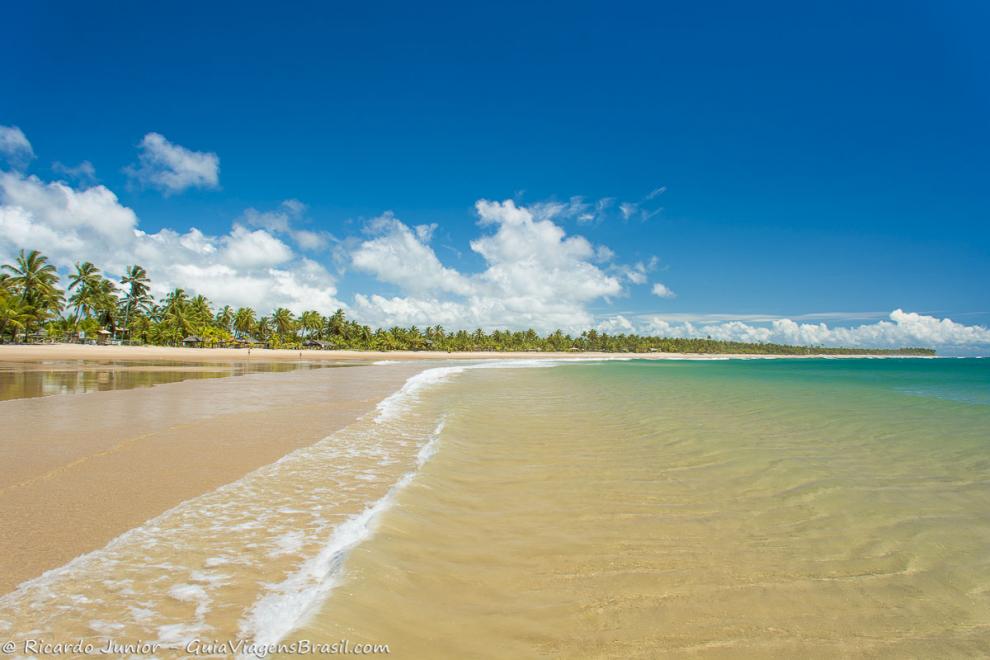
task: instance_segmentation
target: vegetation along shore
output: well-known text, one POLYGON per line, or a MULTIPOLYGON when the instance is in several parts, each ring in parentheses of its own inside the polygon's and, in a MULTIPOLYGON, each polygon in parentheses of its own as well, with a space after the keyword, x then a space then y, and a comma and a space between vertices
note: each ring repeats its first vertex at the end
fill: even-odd
POLYGON ((344 349, 374 351, 438 351, 449 352, 496 351, 640 353, 661 352, 666 353, 810 355, 935 355, 933 348, 871 349, 736 342, 694 338, 678 338, 605 333, 590 329, 575 337, 558 330, 543 336, 531 329, 523 331, 498 330, 450 331, 441 326, 373 328, 348 319, 342 309, 326 317, 312 310, 296 315, 287 308, 278 308, 263 316, 250 307, 216 309, 203 295, 190 296, 184 289, 176 288, 157 301, 151 294, 151 281, 141 265, 130 265, 119 282, 106 278, 92 262, 77 262, 64 287, 55 267, 38 250, 21 251, 13 264, 4 264, 0 270, 0 342, 89 341, 168 346, 256 346, 277 349, 344 349))

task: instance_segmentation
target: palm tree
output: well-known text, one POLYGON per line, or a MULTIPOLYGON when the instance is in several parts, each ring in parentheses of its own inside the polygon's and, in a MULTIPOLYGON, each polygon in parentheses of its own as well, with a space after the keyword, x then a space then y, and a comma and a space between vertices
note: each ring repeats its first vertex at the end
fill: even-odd
POLYGON ((190 315, 195 324, 201 327, 209 324, 213 319, 213 312, 209 300, 200 294, 194 297, 189 304, 189 309, 190 315))
POLYGON ((327 326, 328 332, 331 337, 341 337, 345 335, 346 329, 346 320, 345 315, 342 309, 337 309, 327 320, 327 326))
POLYGON ((372 332, 369 326, 365 325, 358 326, 357 335, 360 340, 364 346, 369 346, 371 342, 373 337, 372 332))
POLYGON ((216 315, 215 322, 218 327, 228 332, 230 331, 234 318, 234 312, 233 308, 226 304, 216 315))
POLYGON ((24 329, 34 318, 28 305, 22 300, 17 297, 8 294, 0 290, 0 339, 1 341, 5 330, 9 329, 11 334, 11 339, 14 340, 18 331, 24 329))
POLYGON ((180 304, 178 305, 172 305, 165 314, 162 324, 166 329, 170 338, 173 342, 177 343, 193 332, 193 321, 190 317, 190 311, 188 305, 180 304))
POLYGON ((76 336, 80 329, 80 318, 75 314, 68 314, 53 322, 53 324, 58 333, 64 338, 76 336))
POLYGON ((119 301, 116 294, 116 288, 113 282, 103 277, 98 270, 89 261, 81 265, 76 265, 77 271, 72 277, 69 289, 75 288, 75 292, 68 301, 75 307, 77 315, 81 312, 84 316, 97 315, 102 317, 115 316, 119 301))
POLYGON ((163 316, 169 313, 169 311, 175 308, 185 308, 189 302, 188 296, 184 289, 180 288, 176 288, 167 294, 162 302, 160 312, 163 316))
POLYGON ((250 333, 254 330, 256 322, 256 312, 251 308, 240 307, 235 313, 233 322, 234 328, 240 338, 250 333))
POLYGON ((124 323, 124 331, 128 333, 130 339, 129 326, 131 311, 146 310, 152 301, 149 291, 150 280, 145 269, 138 265, 132 265, 127 268, 124 275, 121 279, 121 284, 128 286, 124 307, 125 314, 124 323))
POLYGON ((277 308, 272 315, 272 322, 278 334, 284 336, 289 334, 294 329, 295 323, 292 312, 286 308, 277 308))
POLYGON ((75 271, 69 278, 68 291, 76 291, 69 301, 75 307, 77 315, 82 311, 84 315, 88 316, 91 310, 91 293, 101 277, 100 270, 91 262, 75 262, 75 271))
POLYGON ((156 310, 156 315, 158 319, 158 331, 164 340, 170 343, 176 343, 192 332, 192 324, 188 308, 190 300, 184 289, 176 288, 169 292, 164 298, 156 310))
POLYGON ((114 282, 106 278, 99 277, 98 281, 93 285, 90 294, 90 304, 100 325, 108 327, 116 334, 116 324, 119 301, 114 282))
POLYGON ((271 336, 272 332, 272 324, 271 319, 267 316, 263 316, 256 321, 255 328, 259 339, 267 341, 271 336))
POLYGON ((24 327, 26 335, 32 323, 44 321, 52 314, 61 310, 63 292, 57 288, 58 276, 55 267, 48 263, 48 259, 37 250, 33 250, 27 253, 21 249, 14 265, 4 264, 1 269, 9 275, 5 280, 7 288, 19 292, 21 302, 27 306, 32 318, 26 322, 24 327))
POLYGON ((315 311, 309 310, 302 313, 299 320, 301 326, 305 331, 307 337, 311 337, 314 333, 319 333, 323 325, 323 320, 320 314, 315 311))

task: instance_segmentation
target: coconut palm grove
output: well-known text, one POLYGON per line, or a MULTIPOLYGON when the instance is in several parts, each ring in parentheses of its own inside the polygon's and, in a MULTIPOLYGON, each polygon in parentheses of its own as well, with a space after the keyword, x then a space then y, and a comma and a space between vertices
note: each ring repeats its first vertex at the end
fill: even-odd
POLYGON ((132 264, 118 282, 106 277, 91 261, 77 262, 64 282, 53 265, 39 250, 21 251, 14 263, 4 264, 0 273, 0 342, 84 341, 136 345, 236 347, 264 346, 270 348, 297 349, 481 351, 541 351, 658 352, 766 354, 867 354, 934 355, 935 350, 924 348, 872 349, 733 342, 708 339, 657 337, 628 334, 610 334, 589 329, 575 338, 558 330, 542 336, 532 329, 521 331, 498 330, 449 331, 441 326, 373 328, 348 319, 341 308, 328 317, 310 309, 297 315, 283 306, 262 314, 249 307, 216 309, 203 295, 190 296, 183 288, 175 288, 158 301, 150 293, 151 281, 144 267, 132 264))

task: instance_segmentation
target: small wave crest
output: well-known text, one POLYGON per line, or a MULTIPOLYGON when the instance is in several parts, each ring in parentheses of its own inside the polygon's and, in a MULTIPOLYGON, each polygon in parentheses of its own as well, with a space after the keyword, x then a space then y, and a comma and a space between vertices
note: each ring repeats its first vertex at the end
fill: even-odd
MULTIPOLYGON (((380 402, 377 407, 375 421, 379 423, 391 420, 410 408, 423 390, 433 385, 447 381, 453 376, 468 370, 514 368, 543 368, 560 366, 569 362, 590 361, 603 361, 599 358, 557 358, 553 359, 503 359, 484 362, 429 368, 409 378, 400 389, 380 402)), ((631 358, 615 358, 619 359, 633 359, 631 358)))
POLYGON ((396 497, 414 478, 419 470, 435 453, 445 423, 442 418, 428 440, 419 450, 415 468, 402 476, 385 495, 358 514, 352 516, 337 526, 320 552, 306 561, 281 583, 270 585, 268 593, 257 600, 241 623, 240 634, 242 638, 254 640, 256 644, 264 646, 276 643, 303 623, 312 614, 338 582, 342 565, 348 553, 356 546, 371 536, 378 518, 392 506, 396 497))

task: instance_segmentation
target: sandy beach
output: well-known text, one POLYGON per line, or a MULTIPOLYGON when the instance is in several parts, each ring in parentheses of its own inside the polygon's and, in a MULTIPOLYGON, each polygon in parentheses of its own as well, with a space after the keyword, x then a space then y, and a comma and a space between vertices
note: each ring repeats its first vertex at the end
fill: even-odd
MULTIPOLYGON (((635 358, 639 359, 730 358, 805 358, 824 357, 814 355, 716 354, 660 353, 544 352, 492 352, 391 351, 387 352, 344 350, 300 350, 213 348, 195 348, 152 346, 103 346, 72 344, 28 344, 24 345, 0 345, 0 362, 31 362, 51 360, 149 360, 198 362, 289 361, 372 362, 389 361, 542 359, 598 359, 635 358)), ((824 358, 892 357, 880 355, 828 355, 824 358)))
MULTIPOLYGON (((136 389, 18 399, 0 402, 3 441, 0 448, 0 594, 79 555, 98 548, 125 531, 190 498, 226 484, 301 447, 308 446, 354 421, 423 367, 407 364, 371 367, 325 368, 186 381, 136 389)), ((47 346, 43 347, 3 347, 3 360, 37 360, 42 352, 52 350, 57 359, 109 359, 141 353, 164 354, 154 350, 47 346)))
POLYGON ((204 369, 204 363, 314 362, 347 366, 174 382, 149 388, 14 399, 0 402, 4 440, 0 446, 0 558, 0 593, 88 551, 96 549, 123 532, 188 499, 235 480, 299 447, 307 446, 356 420, 433 360, 559 359, 620 358, 676 359, 693 357, 685 354, 491 353, 311 351, 225 349, 56 345, 0 345, 0 366, 23 371, 50 369, 53 361, 70 370, 98 369, 100 362, 114 361, 113 370, 176 371, 204 369))
POLYGON ((655 360, 597 360, 594 355, 487 354, 495 358, 564 358, 554 360, 454 361, 445 354, 358 354, 362 359, 325 360, 279 352, 284 361, 209 360, 201 350, 31 346, 0 351, 0 373, 15 396, 20 383, 43 384, 0 403, 3 433, 0 456, 0 639, 84 640, 102 648, 110 641, 153 640, 168 657, 205 638, 262 644, 341 640, 389 644, 396 657, 499 657, 489 649, 517 655, 650 657, 718 648, 741 656, 794 655, 809 648, 833 655, 974 656, 986 644, 985 517, 985 364, 954 360, 726 360, 724 356, 650 355, 655 360), (79 389, 97 375, 109 389, 79 389), (878 615, 878 603, 904 603, 878 615))

